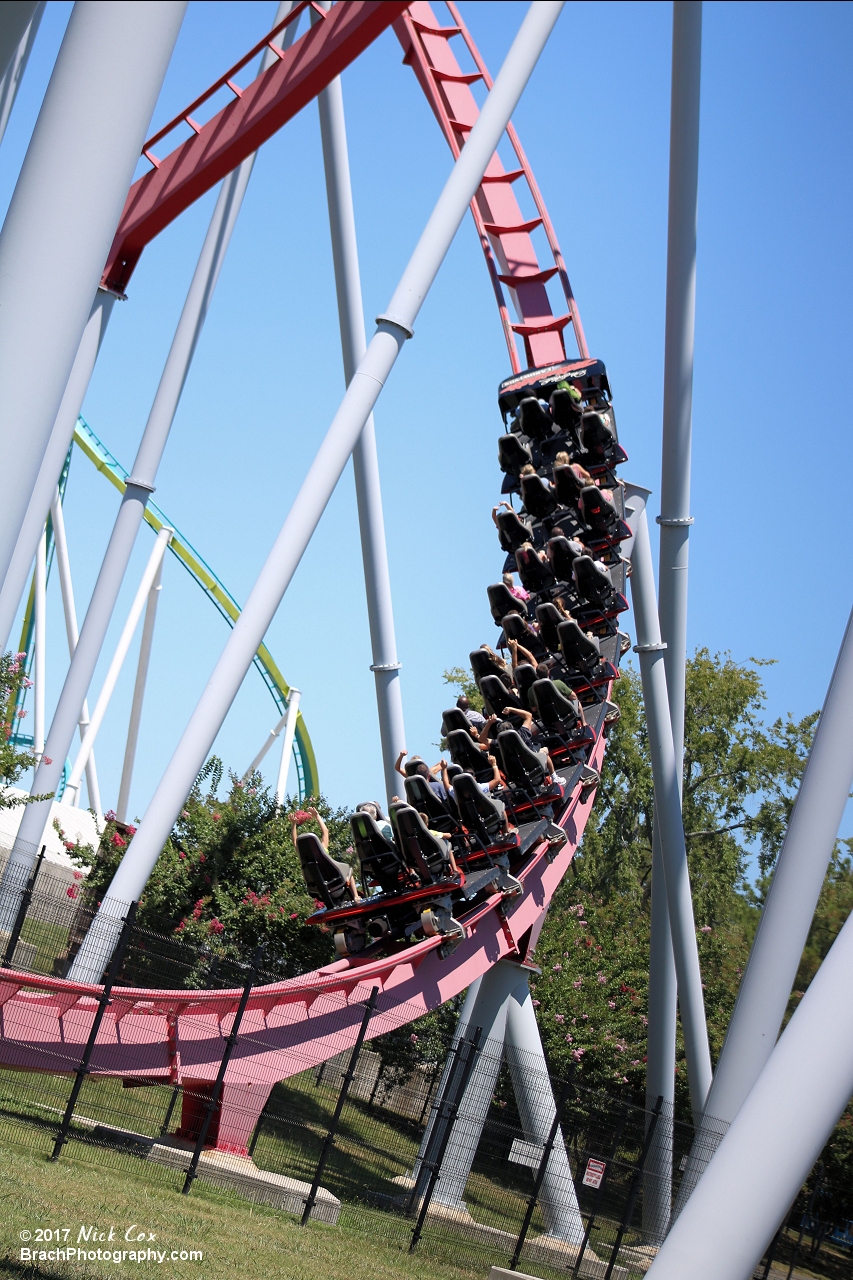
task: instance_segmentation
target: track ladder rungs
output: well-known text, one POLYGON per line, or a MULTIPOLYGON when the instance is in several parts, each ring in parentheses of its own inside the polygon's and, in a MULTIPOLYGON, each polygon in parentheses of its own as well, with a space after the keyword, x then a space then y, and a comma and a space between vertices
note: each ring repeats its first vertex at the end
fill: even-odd
POLYGON ((501 236, 516 233, 528 233, 542 224, 542 217, 538 217, 515 225, 508 226, 491 223, 484 223, 485 230, 491 235, 500 237, 501 236))

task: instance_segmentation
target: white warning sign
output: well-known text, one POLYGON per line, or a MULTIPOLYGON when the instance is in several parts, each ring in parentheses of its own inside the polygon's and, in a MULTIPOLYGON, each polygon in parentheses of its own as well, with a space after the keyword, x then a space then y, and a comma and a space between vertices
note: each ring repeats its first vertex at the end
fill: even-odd
POLYGON ((586 1169, 584 1173, 582 1181, 583 1185, 596 1189, 600 1187, 603 1180, 606 1168, 606 1163, 602 1161, 590 1158, 587 1163, 586 1169))

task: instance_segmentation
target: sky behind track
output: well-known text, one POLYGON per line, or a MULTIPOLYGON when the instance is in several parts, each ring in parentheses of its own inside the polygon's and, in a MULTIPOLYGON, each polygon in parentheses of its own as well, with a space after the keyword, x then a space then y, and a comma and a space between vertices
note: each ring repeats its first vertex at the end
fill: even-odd
MULTIPOLYGON (((851 604, 849 320, 853 8, 848 3, 706 3, 702 80, 693 486, 690 564, 690 645, 777 661, 764 670, 768 716, 809 713, 822 702, 851 604)), ((344 392, 316 105, 311 104, 261 151, 163 462, 155 499, 240 601, 244 601, 344 392)), ((591 350, 607 363, 629 478, 658 492, 660 483, 671 21, 668 3, 568 3, 514 118, 562 245, 591 350)), ((442 709, 451 703, 441 673, 494 635, 484 590, 502 564, 489 512, 498 495, 496 384, 510 371, 492 293, 470 217, 465 220, 376 412, 409 749, 436 758, 442 709)), ((325 792, 335 805, 382 795, 382 778, 352 476, 348 467, 266 639, 287 680, 299 686, 325 792)), ((450 170, 451 155, 394 35, 388 30, 343 77, 366 316, 383 311, 450 170)), ((83 412, 94 431, 128 469, 148 413, 215 199, 211 192, 146 249, 124 304, 117 304, 83 412)), ((174 559, 167 561, 131 808, 140 817, 228 635, 227 626, 174 559)), ((274 3, 192 0, 152 123, 162 126, 272 26, 274 3)), ((65 506, 78 607, 86 605, 117 509, 118 495, 77 451, 65 506)), ((8 204, 71 6, 51 0, 0 155, 0 210, 8 204)), ((242 773, 276 719, 273 701, 252 669, 215 745, 227 765, 242 773)), ((134 646, 95 749, 105 807, 116 801, 135 666, 134 646)), ((460 6, 487 64, 495 75, 527 6, 480 0, 460 6)), ((49 589, 49 710, 56 703, 67 660, 55 573, 49 589)), ((89 701, 100 686, 152 543, 145 528, 89 701)), ((50 278, 34 282, 50 305, 50 278)))

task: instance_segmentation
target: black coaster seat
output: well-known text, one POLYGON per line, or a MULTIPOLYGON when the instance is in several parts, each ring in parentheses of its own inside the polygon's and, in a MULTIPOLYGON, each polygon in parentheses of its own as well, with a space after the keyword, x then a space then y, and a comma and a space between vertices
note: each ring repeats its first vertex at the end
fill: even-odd
POLYGON ((453 834, 459 830, 459 820, 450 797, 447 804, 439 798, 422 775, 415 775, 404 780, 405 793, 409 804, 419 812, 425 812, 432 828, 446 834, 453 834))
POLYGON ((578 594, 582 599, 604 604, 609 602, 614 593, 612 580, 605 566, 588 555, 576 557, 572 566, 572 575, 578 594))
POLYGON ((532 463, 532 453, 529 447, 522 443, 517 434, 510 433, 500 436, 498 443, 498 460, 501 471, 508 475, 517 476, 523 466, 532 463))
POLYGON ((603 469, 611 469, 628 461, 628 455, 618 442, 612 424, 612 409, 605 412, 590 410, 583 414, 580 431, 580 438, 584 454, 584 466, 593 473, 603 469))
POLYGON ((510 674, 485 650, 481 648, 473 651, 469 655, 469 661, 475 681, 479 687, 482 678, 487 675, 495 675, 509 688, 511 679, 510 674))
POLYGON ((594 688, 616 678, 618 674, 616 667, 608 661, 602 658, 598 642, 595 638, 587 636, 576 621, 563 621, 558 628, 561 649, 567 669, 567 681, 576 692, 588 686, 594 688))
POLYGON ((480 691, 483 696, 486 711, 490 715, 502 717, 504 708, 510 707, 518 709, 523 709, 522 701, 514 690, 508 690, 501 680, 494 676, 490 675, 483 677, 480 683, 480 691))
POLYGON ((524 707, 531 711, 535 711, 535 705, 532 701, 531 694, 532 687, 536 681, 536 669, 528 663, 521 663, 514 669, 514 675, 516 686, 520 700, 524 707))
POLYGON ((503 618, 509 614, 522 614, 525 610, 525 604, 516 598, 505 584, 502 582, 490 585, 487 589, 490 611, 493 619, 498 626, 502 625, 503 618))
POLYGON ((582 444, 580 434, 583 412, 583 403, 579 393, 575 391, 574 396, 568 388, 557 388, 550 394, 549 403, 552 418, 559 431, 569 433, 574 439, 579 448, 582 444))
MULTIPOLYGON (((576 700, 569 701, 555 687, 551 680, 546 679, 537 681, 532 690, 537 709, 537 718, 549 735, 556 735, 561 747, 573 753, 584 749, 596 741, 594 730, 583 722, 580 712, 580 707, 576 700)), ((549 749, 553 756, 558 748, 552 747, 549 741, 549 749)))
POLYGON ((528 747, 516 730, 504 730, 495 740, 504 775, 510 788, 522 795, 514 794, 511 805, 515 813, 529 806, 534 808, 551 806, 563 796, 563 789, 559 782, 547 783, 548 774, 545 766, 539 755, 528 747))
POLYGON ((559 502, 566 507, 575 508, 579 507, 581 493, 586 486, 585 482, 577 476, 571 466, 564 464, 553 467, 553 487, 559 502))
POLYGON ((390 894, 404 892, 420 883, 417 871, 407 864, 394 843, 388 841, 369 814, 358 812, 351 816, 350 821, 354 846, 359 862, 364 883, 375 883, 383 893, 390 894))
POLYGON ((531 395, 520 400, 516 409, 516 417, 520 431, 531 440, 542 441, 549 439, 554 433, 554 422, 549 411, 544 406, 536 396, 531 395))
POLYGON ((453 875, 446 843, 432 835, 423 822, 418 811, 408 804, 397 804, 391 808, 391 818, 399 845, 407 864, 417 871, 424 884, 434 884, 447 879, 453 875))
MULTIPOLYGON (((474 736, 470 723, 462 710, 457 707, 446 709, 442 714, 442 736, 447 737, 449 733, 455 730, 466 732, 474 736)), ((427 786, 432 795, 436 794, 427 786)), ((426 779, 422 779, 426 786, 426 779)))
POLYGON ((470 734, 462 730, 452 730, 447 736, 448 749, 453 762, 461 767, 465 772, 470 773, 479 781, 486 782, 491 780, 493 776, 493 770, 486 753, 475 744, 470 734))
POLYGON ((515 511, 504 508, 496 514, 499 542, 502 549, 509 554, 514 552, 521 546, 531 540, 531 531, 515 511))
POLYGON ((536 551, 531 546, 517 550, 515 556, 517 570, 522 584, 527 591, 535 594, 547 590, 554 585, 555 580, 553 572, 549 564, 543 563, 536 551))
POLYGON ((537 473, 520 476, 521 495, 525 510, 536 519, 544 519, 551 515, 557 510, 559 503, 555 490, 537 473))
POLYGON ((525 621, 517 611, 512 611, 502 618, 501 623, 504 635, 507 640, 515 640, 536 656, 543 656, 546 650, 537 632, 529 625, 525 621))
POLYGON ((353 874, 350 865, 332 858, 324 848, 319 838, 314 833, 302 833, 297 836, 297 850, 305 882, 309 892, 329 910, 354 901, 354 896, 347 882, 353 874))
POLYGON ((565 621, 564 616, 552 602, 545 602, 537 605, 536 610, 540 638, 551 653, 558 653, 560 649, 560 641, 558 631, 560 624, 565 621))
POLYGON ((559 535, 548 540, 546 551, 550 565, 555 577, 559 581, 569 583, 573 582, 573 567, 578 558, 586 554, 586 550, 579 541, 559 535))

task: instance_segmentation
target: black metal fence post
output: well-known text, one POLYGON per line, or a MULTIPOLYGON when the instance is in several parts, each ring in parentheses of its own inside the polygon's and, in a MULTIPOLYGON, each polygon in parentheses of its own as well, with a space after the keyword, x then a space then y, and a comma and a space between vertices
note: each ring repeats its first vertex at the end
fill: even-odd
POLYGON ((644 1168, 648 1156, 663 1104, 663 1096, 658 1096, 652 1112, 642 1149, 634 1173, 617 1235, 603 1280, 610 1280, 624 1236, 630 1225, 638 1196, 644 1168))
POLYGON ((509 1267, 511 1271, 516 1271, 520 1256, 538 1199, 550 1157, 556 1140, 564 1109, 572 1088, 571 1077, 564 1085, 556 1104, 554 1118, 543 1150, 543 1154, 536 1173, 533 1191, 530 1197, 509 1267))
POLYGON ((129 935, 135 917, 138 903, 134 902, 130 904, 122 925, 121 931, 110 962, 106 978, 83 1054, 50 1159, 53 1162, 57 1161, 67 1138, 77 1101, 85 1079, 89 1071, 89 1065, 100 1026, 105 1012, 110 1002, 111 991, 118 975, 129 935))
POLYGON ((456 1058, 448 1074, 446 1085, 437 1109, 431 1135, 409 1203, 410 1210, 416 1202, 424 1171, 428 1173, 417 1221, 413 1230, 409 1248, 410 1253, 414 1252, 420 1238, 431 1200, 441 1172, 441 1167, 456 1118, 479 1053, 483 1036, 482 1028, 478 1027, 470 1039, 462 1038, 454 1047, 456 1058))
POLYGON ((205 1111, 191 1161, 186 1173, 182 1194, 187 1195, 197 1174, 198 1165, 213 1115, 218 1104, 227 1067, 238 1037, 239 1029, 251 992, 260 958, 260 947, 254 954, 230 1032, 225 1042, 225 1046, 219 1069, 205 1111))
POLYGON ((165 1116, 160 1129, 160 1136, 163 1137, 167 1134, 177 1100, 181 1090, 181 1085, 174 1085, 165 1116))
POLYGON ((822 1162, 819 1167, 820 1171, 803 1217, 797 1240, 791 1260, 786 1280, 792 1280, 794 1268, 799 1255, 805 1230, 805 1226, 807 1218, 811 1221, 813 1207, 822 1185, 825 1171, 822 1162))
POLYGON ((2 962, 2 967, 7 969, 11 966, 16 948, 18 944, 32 898, 35 884, 46 852, 46 845, 42 845, 39 855, 25 886, 14 923, 9 938, 2 962))
POLYGON ((305 1200, 301 1223, 302 1227, 306 1225, 315 1205, 322 1175, 335 1138, 342 1111, 364 1042, 370 1020, 375 1010, 378 994, 378 987, 374 987, 367 1003, 357 1039, 353 1048, 347 1070, 343 1076, 336 1106, 325 1137, 309 1193, 305 1200))
POLYGON ((628 1106, 623 1106, 615 1137, 606 1161, 601 1181, 596 1192, 596 1196, 579 1249, 577 1258, 572 1273, 577 1277, 597 1217, 601 1207, 606 1183, 612 1166, 617 1154, 628 1115, 628 1106))

